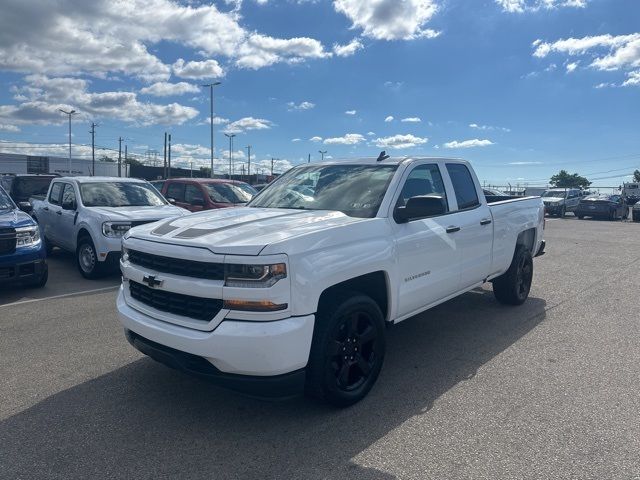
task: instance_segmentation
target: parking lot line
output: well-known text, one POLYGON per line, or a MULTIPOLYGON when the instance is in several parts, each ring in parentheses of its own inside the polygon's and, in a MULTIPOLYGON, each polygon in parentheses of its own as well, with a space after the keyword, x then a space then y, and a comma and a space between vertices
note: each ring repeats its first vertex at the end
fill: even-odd
POLYGON ((104 287, 95 289, 75 292, 69 293, 40 298, 19 301, 5 304, 0 306, 2 308, 13 306, 38 302, 46 300, 50 300, 68 297, 85 294, 96 293, 119 289, 120 284, 114 286, 104 287))

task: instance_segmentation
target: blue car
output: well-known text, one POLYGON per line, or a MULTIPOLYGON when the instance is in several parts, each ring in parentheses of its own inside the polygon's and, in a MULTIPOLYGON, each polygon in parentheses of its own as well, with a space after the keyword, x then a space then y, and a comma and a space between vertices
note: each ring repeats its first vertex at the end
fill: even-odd
MULTIPOLYGON (((36 287, 42 287, 46 284, 48 277, 48 268, 46 258, 46 249, 37 224, 28 214, 20 210, 1 186, 0 189, 0 289, 10 285, 22 285, 36 287)), ((28 203, 21 203, 21 207, 27 210, 31 207, 28 203)))

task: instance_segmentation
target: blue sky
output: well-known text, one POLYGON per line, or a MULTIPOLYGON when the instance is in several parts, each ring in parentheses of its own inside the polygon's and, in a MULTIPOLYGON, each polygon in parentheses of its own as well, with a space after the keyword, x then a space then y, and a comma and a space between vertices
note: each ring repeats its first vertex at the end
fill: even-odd
MULTIPOLYGON (((223 131, 235 132, 235 150, 252 145, 252 163, 266 168, 275 156, 277 172, 320 155, 319 150, 334 158, 375 155, 384 150, 393 155, 430 155, 462 157, 472 161, 481 179, 494 184, 542 184, 561 167, 587 175, 598 185, 618 185, 628 173, 640 167, 640 3, 636 0, 334 0, 255 0, 211 2, 155 0, 133 0, 119 4, 105 0, 85 2, 67 0, 23 2, 8 0, 0 25, 0 152, 65 154, 67 123, 57 108, 74 108, 80 112, 74 120, 74 152, 87 156, 89 122, 98 122, 96 144, 117 149, 117 137, 124 137, 130 151, 143 154, 148 149, 162 150, 163 132, 171 132, 176 161, 209 164, 209 96, 198 85, 217 79, 215 104, 216 172, 227 172, 228 143, 223 131)), ((237 152, 239 166, 246 158, 237 152)))

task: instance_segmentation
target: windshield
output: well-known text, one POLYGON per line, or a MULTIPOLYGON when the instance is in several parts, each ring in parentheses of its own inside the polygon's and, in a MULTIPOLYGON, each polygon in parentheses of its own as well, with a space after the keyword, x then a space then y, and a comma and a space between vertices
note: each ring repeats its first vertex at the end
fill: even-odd
POLYGON ((8 194, 0 187, 0 210, 10 210, 15 208, 13 203, 8 194))
POLYGON ((13 194, 17 201, 26 201, 32 196, 46 196, 48 189, 53 177, 16 177, 13 184, 13 194))
POLYGON ((153 187, 147 183, 133 182, 123 182, 101 183, 86 183, 80 185, 80 191, 83 204, 87 207, 115 207, 138 206, 156 206, 165 205, 166 201, 161 197, 153 187))
MULTIPOLYGON (((209 194, 211 201, 217 203, 233 203, 231 204, 245 203, 249 202, 255 194, 246 190, 239 184, 221 183, 211 183, 209 184, 204 184, 209 194)), ((247 187, 252 188, 247 185, 247 187)))
POLYGON ((543 193, 542 197, 561 198, 565 198, 567 192, 563 191, 547 191, 543 193))
POLYGON ((292 169, 260 193, 249 205, 253 207, 340 211, 352 217, 370 218, 376 215, 390 181, 396 169, 396 165, 326 165, 324 166, 309 166, 292 169))
POLYGON ((236 185, 236 186, 244 191, 250 195, 252 199, 258 192, 254 187, 246 183, 239 183, 234 185, 236 185))

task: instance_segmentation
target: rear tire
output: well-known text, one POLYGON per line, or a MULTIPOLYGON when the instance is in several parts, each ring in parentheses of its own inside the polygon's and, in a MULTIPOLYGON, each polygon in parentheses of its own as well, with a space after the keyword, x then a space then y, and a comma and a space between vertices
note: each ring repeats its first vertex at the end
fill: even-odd
POLYGON ((383 315, 377 303, 368 296, 355 292, 346 292, 335 296, 319 308, 315 326, 309 361, 305 390, 308 395, 314 396, 340 407, 345 407, 356 403, 364 398, 374 385, 382 367, 385 351, 385 325, 383 315))
POLYGON ((501 303, 511 305, 520 305, 525 302, 528 297, 533 277, 533 262, 531 252, 523 245, 517 245, 515 253, 512 262, 507 272, 493 280, 493 289, 496 299, 501 303))
POLYGON ((76 261, 78 269, 83 277, 89 279, 95 279, 100 278, 103 274, 103 265, 99 262, 96 250, 91 238, 87 237, 82 237, 79 242, 76 252, 76 261))

